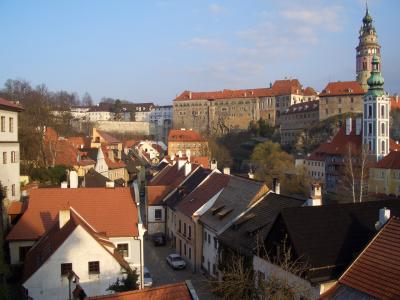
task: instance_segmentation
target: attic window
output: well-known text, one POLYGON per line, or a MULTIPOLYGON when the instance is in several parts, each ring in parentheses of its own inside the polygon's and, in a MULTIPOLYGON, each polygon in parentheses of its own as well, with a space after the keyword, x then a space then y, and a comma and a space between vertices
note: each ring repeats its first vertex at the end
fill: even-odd
POLYGON ((219 212, 219 211, 225 207, 225 205, 219 205, 221 206, 214 207, 211 209, 212 215, 214 215, 219 212))
POLYGON ((222 219, 226 216, 232 211, 233 211, 233 208, 229 209, 230 208, 227 208, 223 210, 218 213, 219 218, 222 219))
POLYGON ((72 263, 62 263, 61 266, 61 276, 68 276, 72 270, 72 263))

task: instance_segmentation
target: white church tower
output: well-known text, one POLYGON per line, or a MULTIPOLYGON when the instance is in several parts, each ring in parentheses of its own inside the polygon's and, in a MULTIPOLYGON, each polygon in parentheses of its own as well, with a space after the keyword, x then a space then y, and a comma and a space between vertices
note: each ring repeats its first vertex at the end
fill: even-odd
POLYGON ((366 145, 375 161, 378 161, 389 153, 389 129, 390 107, 390 97, 385 93, 383 88, 384 84, 384 80, 381 75, 380 66, 380 58, 375 54, 372 60, 372 68, 371 75, 367 81, 369 88, 364 97, 363 122, 363 144, 366 145))

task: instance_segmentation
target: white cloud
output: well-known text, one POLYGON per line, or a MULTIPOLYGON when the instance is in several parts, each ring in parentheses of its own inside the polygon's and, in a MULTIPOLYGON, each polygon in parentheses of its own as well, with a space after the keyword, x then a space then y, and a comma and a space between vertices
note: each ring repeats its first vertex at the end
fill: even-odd
POLYGON ((222 6, 218 4, 214 3, 213 3, 208 6, 209 11, 214 14, 219 14, 225 11, 225 8, 222 6))

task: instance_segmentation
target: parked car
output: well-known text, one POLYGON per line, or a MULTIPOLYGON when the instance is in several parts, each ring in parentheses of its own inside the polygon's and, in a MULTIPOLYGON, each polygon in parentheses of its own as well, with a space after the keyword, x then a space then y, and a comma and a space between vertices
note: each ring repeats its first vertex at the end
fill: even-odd
POLYGON ((153 281, 150 273, 147 267, 144 267, 144 287, 152 287, 153 283, 153 281))
POLYGON ((174 269, 183 269, 186 267, 186 263, 183 259, 179 254, 171 254, 167 256, 166 260, 169 265, 174 269))
POLYGON ((154 244, 154 246, 164 246, 166 243, 166 237, 164 233, 160 232, 152 235, 152 239, 154 244))

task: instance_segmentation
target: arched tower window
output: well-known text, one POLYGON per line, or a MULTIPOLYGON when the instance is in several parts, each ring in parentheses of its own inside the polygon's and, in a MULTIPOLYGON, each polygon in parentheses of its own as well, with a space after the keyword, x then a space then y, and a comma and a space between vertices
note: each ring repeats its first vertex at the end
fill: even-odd
POLYGON ((386 153, 385 152, 385 141, 382 141, 381 150, 382 154, 386 153))
POLYGON ((368 118, 372 118, 372 107, 370 104, 368 107, 368 118))
POLYGON ((381 117, 384 118, 385 118, 385 109, 384 105, 381 105, 381 117))
POLYGON ((381 123, 381 135, 385 135, 385 123, 381 123))

